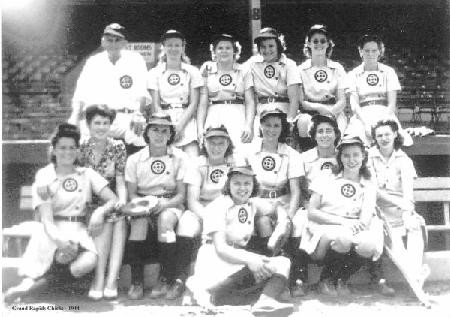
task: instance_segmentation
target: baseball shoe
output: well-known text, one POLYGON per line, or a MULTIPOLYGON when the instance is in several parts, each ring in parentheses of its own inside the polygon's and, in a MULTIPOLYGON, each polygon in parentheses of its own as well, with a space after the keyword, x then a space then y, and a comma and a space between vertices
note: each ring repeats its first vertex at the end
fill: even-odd
POLYGON ((338 295, 335 287, 331 282, 330 280, 323 280, 325 281, 320 281, 318 285, 318 292, 323 295, 333 297, 337 297, 337 295, 338 295))
POLYGON ((290 288, 290 294, 292 298, 301 297, 306 296, 306 288, 302 280, 297 280, 295 284, 295 285, 290 288))
POLYGON ((395 290, 387 285, 386 281, 384 279, 380 279, 378 282, 373 284, 372 287, 372 288, 380 294, 387 297, 391 297, 395 296, 395 290))
POLYGON ((348 286, 346 282, 345 283, 342 279, 338 279, 337 283, 336 284, 336 288, 335 288, 338 295, 342 297, 343 296, 349 296, 351 293, 351 291, 348 286))
POLYGON ((283 303, 276 300, 268 296, 263 294, 258 300, 252 307, 251 312, 256 316, 261 315, 265 315, 269 313, 283 314, 291 313, 293 310, 293 304, 289 303, 283 303))
POLYGON ((26 278, 22 280, 20 284, 7 290, 4 294, 3 298, 5 303, 11 303, 20 297, 31 293, 48 285, 48 280, 42 277, 36 280, 30 278, 26 278))
POLYGON ((183 282, 181 280, 177 279, 170 287, 167 292, 165 298, 168 300, 173 300, 178 298, 182 296, 184 292, 185 288, 185 286, 183 282))
POLYGON ((166 280, 164 279, 159 279, 157 285, 153 288, 149 297, 155 299, 166 295, 169 287, 166 280))
POLYGON ((139 300, 143 299, 144 295, 144 288, 142 283, 137 283, 139 284, 132 284, 128 292, 128 298, 131 300, 139 300))

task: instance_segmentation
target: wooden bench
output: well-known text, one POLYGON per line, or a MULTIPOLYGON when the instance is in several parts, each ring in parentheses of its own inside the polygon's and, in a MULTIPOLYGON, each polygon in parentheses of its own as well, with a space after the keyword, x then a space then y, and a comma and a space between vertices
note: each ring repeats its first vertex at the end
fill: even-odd
MULTIPOLYGON (((443 205, 441 210, 442 214, 442 224, 427 224, 427 230, 430 232, 444 232, 445 236, 445 249, 450 251, 450 177, 423 177, 415 179, 414 185, 414 198, 416 202, 439 202, 443 205)), ((421 214, 427 219, 423 212, 421 214)))

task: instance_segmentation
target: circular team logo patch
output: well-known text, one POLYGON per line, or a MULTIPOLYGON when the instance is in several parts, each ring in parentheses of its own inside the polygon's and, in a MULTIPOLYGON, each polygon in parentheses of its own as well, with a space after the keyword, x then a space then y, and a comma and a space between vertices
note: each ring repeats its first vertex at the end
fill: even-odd
POLYGON ((238 215, 238 219, 240 223, 245 223, 247 221, 248 217, 248 213, 246 209, 242 207, 242 208, 239 209, 238 215))
POLYGON ((224 175, 224 171, 220 169, 214 169, 210 174, 210 178, 212 182, 217 184, 223 176, 224 175))
POLYGON ((165 171, 165 167, 166 167, 164 162, 159 160, 155 160, 151 165, 151 169, 154 174, 161 174, 165 171))
POLYGON ((131 88, 133 84, 133 80, 132 80, 131 76, 127 75, 123 75, 125 76, 120 77, 120 85, 123 89, 127 89, 131 88))
POLYGON ((168 78, 167 80, 169 84, 175 86, 173 85, 177 85, 180 81, 180 76, 177 74, 171 74, 168 78))
POLYGON ((76 180, 72 178, 67 178, 69 179, 64 180, 63 185, 64 190, 68 192, 73 192, 78 189, 78 184, 76 180))
POLYGON ((263 158, 262 163, 261 163, 264 170, 268 171, 272 171, 275 167, 275 162, 274 158, 270 156, 267 156, 263 158))
POLYGON ((351 184, 345 184, 341 186, 341 193, 344 197, 349 198, 353 197, 355 195, 356 191, 355 187, 351 184))
POLYGON ((320 170, 321 168, 321 170, 328 169, 332 169, 334 165, 332 164, 334 163, 328 162, 324 162, 321 166, 320 170))
POLYGON ((231 75, 227 74, 223 74, 225 75, 222 75, 219 79, 220 84, 223 86, 227 86, 231 84, 232 80, 232 79, 231 75))
POLYGON ((327 72, 323 70, 319 70, 315 72, 314 77, 317 82, 321 83, 326 81, 328 77, 327 72))
POLYGON ((366 79, 368 85, 373 86, 377 85, 379 82, 379 77, 375 74, 369 74, 366 79))
POLYGON ((264 75, 268 78, 273 78, 275 74, 275 68, 273 66, 269 65, 265 67, 264 71, 264 75))

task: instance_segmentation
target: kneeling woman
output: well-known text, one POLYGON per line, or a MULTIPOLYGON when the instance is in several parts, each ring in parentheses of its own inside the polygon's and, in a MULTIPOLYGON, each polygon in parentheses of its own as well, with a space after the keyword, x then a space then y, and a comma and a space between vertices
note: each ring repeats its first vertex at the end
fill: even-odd
POLYGON ((25 277, 21 284, 9 290, 5 295, 5 299, 10 300, 31 290, 52 266, 55 270, 75 278, 79 278, 95 268, 97 260, 97 252, 91 236, 96 236, 101 232, 105 217, 112 210, 116 203, 116 197, 108 186, 108 182, 94 170, 77 166, 77 159, 79 147, 80 134, 76 126, 69 124, 62 124, 58 128, 51 141, 52 147, 51 163, 37 172, 32 194, 33 202, 33 208, 39 212, 42 224, 34 231, 22 260, 22 265, 19 269, 19 275, 25 277), (90 202, 93 192, 106 202, 92 213, 88 226, 85 225, 86 219, 86 203, 90 202), (38 188, 46 187, 47 195, 38 194, 38 188))
MULTIPOLYGON (((279 303, 277 299, 285 287, 289 273, 290 263, 287 258, 280 256, 271 258, 255 253, 248 249, 248 242, 254 232, 254 222, 256 217, 272 207, 258 198, 250 198, 255 196, 258 190, 258 186, 255 175, 249 166, 231 168, 222 195, 207 206, 205 215, 203 232, 208 238, 199 251, 196 263, 194 275, 188 279, 187 285, 197 303, 203 306, 208 306, 218 302, 220 292, 234 290, 239 286, 239 280, 251 281, 250 285, 260 282, 263 289, 262 294, 254 306, 254 311, 273 311, 279 309, 291 309, 292 305, 279 303)), ((278 226, 288 227, 289 220, 285 210, 279 204, 275 206, 278 216, 278 226)))
POLYGON ((370 173, 367 166, 367 155, 362 140, 357 137, 343 138, 338 147, 337 159, 338 167, 335 174, 325 175, 313 181, 309 188, 312 193, 309 204, 308 213, 309 222, 307 228, 304 232, 301 247, 311 254, 312 259, 323 260, 324 266, 320 278, 319 291, 326 295, 345 295, 350 292, 346 284, 351 275, 357 271, 363 263, 364 258, 375 260, 379 258, 383 246, 382 227, 374 216, 376 197, 376 189, 370 180, 370 173))
POLYGON ((143 299, 143 283, 144 265, 152 256, 152 246, 148 245, 147 236, 151 227, 157 229, 157 235, 159 254, 159 262, 161 266, 161 277, 158 284, 152 291, 150 296, 154 298, 166 295, 171 285, 175 287, 174 281, 175 267, 177 260, 177 250, 175 229, 179 220, 183 213, 186 187, 183 182, 187 155, 179 149, 172 146, 175 135, 175 129, 169 115, 158 113, 154 113, 150 118, 144 133, 144 138, 148 146, 128 158, 125 170, 125 176, 130 200, 150 195, 158 197, 158 203, 151 211, 149 216, 132 218, 126 253, 127 262, 131 265, 131 274, 132 284, 128 293, 129 299, 143 299))

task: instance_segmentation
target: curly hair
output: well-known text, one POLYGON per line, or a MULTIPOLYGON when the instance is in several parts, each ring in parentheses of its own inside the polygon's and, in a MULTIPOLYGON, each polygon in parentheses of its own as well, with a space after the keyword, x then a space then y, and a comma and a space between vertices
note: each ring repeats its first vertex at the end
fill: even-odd
POLYGON ((85 111, 86 121, 88 125, 90 125, 92 121, 93 118, 97 115, 101 116, 102 117, 107 117, 111 123, 115 120, 116 114, 116 112, 112 109, 110 109, 107 105, 103 104, 93 104, 89 106, 88 106, 85 111))
MULTIPOLYGON (((269 32, 275 34, 276 34, 276 38, 273 38, 277 44, 277 48, 278 58, 281 58, 282 54, 286 51, 287 48, 286 43, 284 39, 284 35, 280 33, 275 29, 270 27, 265 27, 267 28, 263 28, 260 32, 262 33, 265 32, 269 32)), ((256 41, 257 49, 259 53, 261 48, 261 42, 265 40, 267 40, 263 38, 256 41)))
POLYGON ((328 123, 333 127, 335 134, 335 138, 334 145, 336 146, 339 142, 341 138, 341 133, 338 127, 338 125, 336 121, 334 120, 322 120, 318 119, 320 120, 313 120, 312 119, 313 123, 309 131, 309 134, 313 140, 317 143, 315 140, 317 132, 317 127, 318 129, 319 124, 324 123, 328 123))
MULTIPOLYGON (((58 126, 55 130, 50 140, 53 150, 56 146, 56 145, 61 138, 72 138, 75 142, 76 147, 79 148, 80 144, 80 132, 77 126, 71 124, 65 123, 58 125, 58 126)), ((50 162, 56 164, 56 156, 50 150, 50 162)), ((75 162, 75 165, 79 164, 79 162, 77 158, 75 162)))
POLYGON ((379 149, 379 145, 376 141, 376 129, 383 126, 389 126, 393 132, 397 132, 397 135, 394 140, 394 149, 397 150, 403 145, 404 140, 403 136, 399 133, 399 128, 398 124, 395 120, 389 119, 385 119, 387 120, 381 120, 379 121, 372 127, 371 132, 372 139, 373 139, 375 144, 379 149))
POLYGON ((303 53, 307 58, 311 58, 311 50, 309 47, 308 43, 311 39, 313 35, 319 33, 324 35, 325 36, 328 43, 329 44, 326 50, 326 56, 327 58, 331 58, 333 51, 333 49, 335 45, 332 39, 329 37, 328 32, 326 26, 317 24, 311 27, 308 32, 305 38, 304 48, 303 49, 303 53))
POLYGON ((333 168, 333 173, 336 175, 343 171, 344 167, 342 161, 342 157, 343 149, 349 146, 359 146, 362 152, 364 157, 359 171, 359 175, 368 180, 371 178, 371 174, 368 165, 367 167, 368 161, 368 153, 364 145, 354 143, 356 144, 345 144, 339 147, 338 146, 338 151, 336 155, 337 164, 338 165, 333 168))
MULTIPOLYGON (((221 192, 223 195, 227 195, 231 197, 230 189, 230 185, 231 179, 234 175, 238 175, 242 173, 236 172, 235 172, 228 173, 227 178, 227 179, 221 192)), ((251 193, 250 198, 255 197, 256 197, 259 191, 260 186, 256 178, 256 174, 252 176, 253 184, 253 188, 251 193)))

